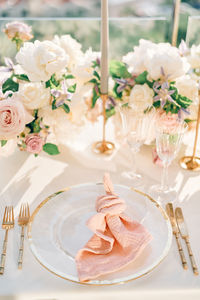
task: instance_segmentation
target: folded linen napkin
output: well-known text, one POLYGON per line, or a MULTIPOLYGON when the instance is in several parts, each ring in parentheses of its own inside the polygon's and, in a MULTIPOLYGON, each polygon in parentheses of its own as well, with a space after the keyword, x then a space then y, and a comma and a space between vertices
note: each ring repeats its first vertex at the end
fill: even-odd
POLYGON ((94 233, 92 237, 83 248, 79 250, 76 256, 76 261, 78 274, 80 281, 87 281, 95 278, 101 275, 113 272, 122 268, 134 260, 151 240, 153 238, 144 227, 144 226, 124 214, 126 207, 125 201, 118 197, 114 192, 112 183, 109 174, 104 174, 104 187, 107 195, 99 196, 96 201, 96 206, 97 214, 93 216, 88 220, 87 225, 94 233))

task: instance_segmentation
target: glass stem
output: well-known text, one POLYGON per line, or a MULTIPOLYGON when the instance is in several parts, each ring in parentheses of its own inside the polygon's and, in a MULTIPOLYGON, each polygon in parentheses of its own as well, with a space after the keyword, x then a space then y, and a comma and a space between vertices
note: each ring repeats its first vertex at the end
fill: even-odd
POLYGON ((168 187, 168 164, 164 164, 163 169, 161 181, 161 190, 163 190, 167 185, 168 187))
POLYGON ((134 174, 137 174, 137 170, 136 159, 136 151, 133 149, 131 149, 132 157, 131 165, 131 169, 134 174))

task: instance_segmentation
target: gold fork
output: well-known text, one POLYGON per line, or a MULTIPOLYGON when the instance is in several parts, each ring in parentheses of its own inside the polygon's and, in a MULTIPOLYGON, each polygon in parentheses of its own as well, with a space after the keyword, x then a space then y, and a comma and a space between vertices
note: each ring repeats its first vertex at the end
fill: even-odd
POLYGON ((28 203, 21 205, 20 211, 18 219, 18 225, 21 226, 21 230, 20 245, 18 261, 18 269, 22 269, 23 256, 24 248, 24 229, 27 224, 28 224, 30 217, 30 212, 28 203))
POLYGON ((14 217, 13 206, 6 206, 5 208, 2 225, 2 228, 6 230, 3 244, 3 248, 1 257, 0 270, 0 274, 3 275, 4 273, 5 266, 6 254, 7 248, 8 234, 8 230, 14 227, 14 217))

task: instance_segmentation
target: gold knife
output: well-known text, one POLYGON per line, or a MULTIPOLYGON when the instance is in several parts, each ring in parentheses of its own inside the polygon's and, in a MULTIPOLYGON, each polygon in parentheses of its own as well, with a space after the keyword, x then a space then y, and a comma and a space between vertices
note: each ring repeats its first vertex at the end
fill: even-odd
POLYGON ((175 210, 175 214, 179 230, 182 237, 184 239, 187 246, 188 251, 190 259, 194 274, 197 275, 199 275, 198 269, 194 258, 192 250, 190 244, 189 239, 189 235, 187 230, 186 223, 185 223, 182 211, 183 210, 179 207, 178 206, 175 210))
POLYGON ((167 203, 166 208, 167 213, 170 219, 170 220, 172 227, 173 233, 175 236, 177 245, 181 260, 183 268, 186 270, 188 269, 187 261, 186 260, 182 247, 179 237, 179 232, 175 217, 172 203, 167 203))

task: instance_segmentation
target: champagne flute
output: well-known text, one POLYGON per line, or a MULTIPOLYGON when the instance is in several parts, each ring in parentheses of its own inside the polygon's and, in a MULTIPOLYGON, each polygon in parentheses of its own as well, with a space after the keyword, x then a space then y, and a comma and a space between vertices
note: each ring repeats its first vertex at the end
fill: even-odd
POLYGON ((119 111, 121 118, 121 125, 122 127, 120 133, 124 140, 128 145, 131 152, 131 165, 130 163, 131 170, 122 172, 122 176, 132 180, 133 184, 137 184, 141 181, 142 175, 137 171, 136 156, 139 151, 140 151, 140 147, 143 145, 149 134, 149 133, 153 126, 154 115, 155 111, 153 107, 145 113, 139 113, 129 106, 120 106, 119 111))
POLYGON ((164 124, 158 122, 156 127, 155 134, 156 132, 156 147, 157 153, 162 162, 163 166, 163 170, 161 180, 161 184, 157 185, 153 185, 149 190, 153 192, 159 196, 166 194, 167 194, 173 191, 173 196, 175 192, 169 187, 168 180, 168 169, 172 162, 175 158, 179 152, 183 136, 188 127, 186 122, 180 121, 176 124, 173 129, 172 127, 171 129, 164 124))

